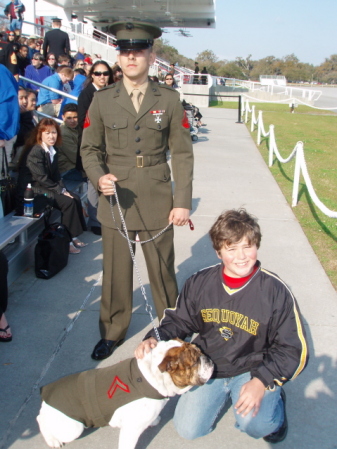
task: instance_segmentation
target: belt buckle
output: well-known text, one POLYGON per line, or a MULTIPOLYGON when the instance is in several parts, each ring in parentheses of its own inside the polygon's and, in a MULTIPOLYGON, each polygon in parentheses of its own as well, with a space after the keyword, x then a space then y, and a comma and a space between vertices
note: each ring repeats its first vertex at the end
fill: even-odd
POLYGON ((143 156, 136 156, 136 167, 138 168, 142 168, 144 167, 144 163, 143 156))

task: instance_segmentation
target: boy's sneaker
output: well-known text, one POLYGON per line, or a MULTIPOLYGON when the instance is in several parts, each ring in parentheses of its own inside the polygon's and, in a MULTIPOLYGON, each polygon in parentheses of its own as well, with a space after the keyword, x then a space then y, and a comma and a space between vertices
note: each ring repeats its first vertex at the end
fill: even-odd
POLYGON ((280 428, 275 432, 268 435, 262 438, 267 442, 274 444, 280 442, 284 440, 287 434, 288 428, 288 426, 286 414, 286 398, 285 393, 283 389, 281 389, 281 398, 283 402, 284 406, 284 421, 280 428))

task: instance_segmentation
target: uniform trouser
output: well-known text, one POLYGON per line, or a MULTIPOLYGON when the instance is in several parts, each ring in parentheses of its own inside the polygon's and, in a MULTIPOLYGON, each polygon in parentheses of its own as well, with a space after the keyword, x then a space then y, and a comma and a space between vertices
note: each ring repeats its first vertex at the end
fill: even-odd
MULTIPOLYGON (((118 230, 102 226, 103 248, 103 283, 100 310, 100 326, 101 338, 112 340, 119 340, 124 338, 130 323, 132 312, 133 278, 133 264, 127 240, 119 234, 118 230)), ((159 237, 149 243, 145 243, 142 247, 146 262, 153 299, 158 318, 161 319, 165 308, 174 307, 176 302, 178 291, 174 268, 173 228, 170 228, 159 237)), ((143 241, 149 238, 149 231, 138 231, 139 239, 143 241)), ((133 240, 135 239, 136 231, 129 231, 129 237, 133 240)), ((158 231, 152 231, 152 235, 156 235, 158 231)))

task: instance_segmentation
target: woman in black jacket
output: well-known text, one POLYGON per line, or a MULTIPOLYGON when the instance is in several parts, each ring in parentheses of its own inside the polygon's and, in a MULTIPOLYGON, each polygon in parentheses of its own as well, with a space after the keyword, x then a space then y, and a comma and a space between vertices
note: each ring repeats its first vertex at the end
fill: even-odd
MULTIPOLYGON (((84 87, 78 98, 78 128, 79 132, 77 161, 76 168, 83 172, 83 168, 80 156, 80 149, 82 138, 84 124, 87 112, 93 99, 94 93, 98 90, 108 85, 113 83, 113 74, 111 69, 107 62, 99 60, 94 63, 91 68, 84 84, 84 87)), ((101 226, 97 219, 98 194, 94 186, 88 180, 88 190, 87 194, 88 200, 88 212, 89 218, 88 223, 88 227, 90 226, 92 232, 97 235, 101 235, 101 226)))
POLYGON ((31 183, 35 196, 47 196, 50 200, 52 206, 58 209, 62 212, 62 222, 68 229, 73 237, 69 249, 69 254, 78 254, 86 244, 80 241, 78 237, 86 228, 82 210, 82 206, 80 198, 72 192, 67 191, 63 184, 58 167, 57 155, 58 153, 57 147, 61 144, 61 132, 58 124, 52 119, 44 118, 33 131, 26 144, 20 159, 19 164, 18 195, 22 202, 25 189, 28 183, 31 183))

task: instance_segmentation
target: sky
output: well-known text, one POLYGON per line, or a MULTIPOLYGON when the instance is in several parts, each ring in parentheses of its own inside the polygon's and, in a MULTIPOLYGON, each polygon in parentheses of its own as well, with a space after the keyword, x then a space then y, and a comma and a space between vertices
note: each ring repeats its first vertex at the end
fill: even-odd
POLYGON ((167 28, 171 32, 163 34, 164 38, 184 56, 195 59, 197 54, 205 50, 212 50, 220 60, 233 60, 237 57, 245 58, 251 54, 253 60, 261 59, 268 56, 274 56, 278 59, 294 53, 301 62, 319 65, 333 54, 337 54, 337 0, 217 0, 215 9, 216 17, 216 29, 187 29, 193 37, 181 37, 171 29, 167 28))

